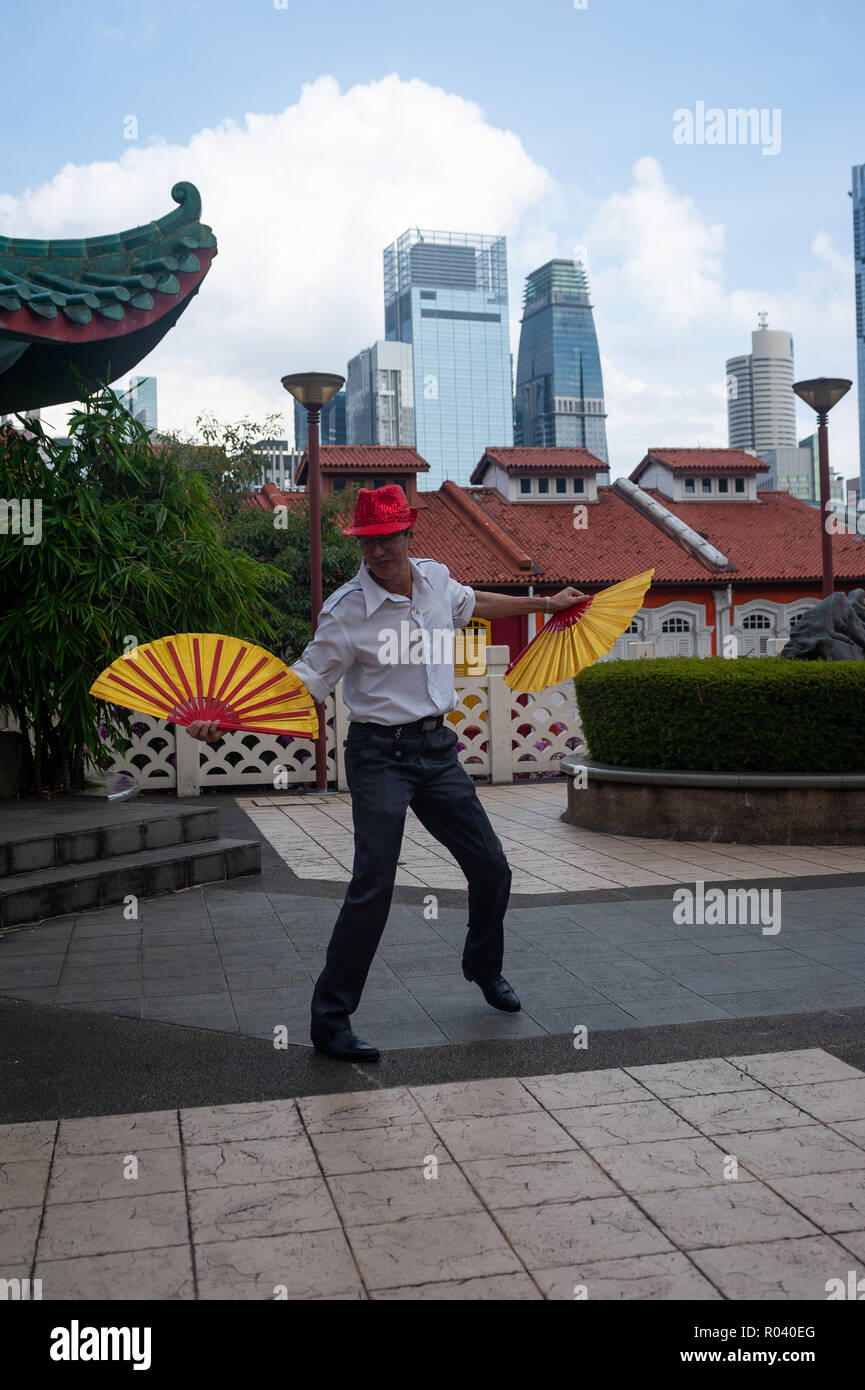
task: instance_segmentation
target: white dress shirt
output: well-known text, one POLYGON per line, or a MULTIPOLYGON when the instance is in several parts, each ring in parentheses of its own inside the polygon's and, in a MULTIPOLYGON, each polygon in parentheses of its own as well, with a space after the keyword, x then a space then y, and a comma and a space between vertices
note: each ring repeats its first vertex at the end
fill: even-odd
POLYGON ((453 650, 454 630, 469 622, 475 606, 474 590, 452 579, 446 566, 431 559, 408 560, 413 580, 411 598, 389 592, 375 581, 363 561, 356 575, 325 601, 314 637, 292 667, 318 703, 323 701, 342 676, 343 696, 351 720, 394 726, 456 709, 453 650))

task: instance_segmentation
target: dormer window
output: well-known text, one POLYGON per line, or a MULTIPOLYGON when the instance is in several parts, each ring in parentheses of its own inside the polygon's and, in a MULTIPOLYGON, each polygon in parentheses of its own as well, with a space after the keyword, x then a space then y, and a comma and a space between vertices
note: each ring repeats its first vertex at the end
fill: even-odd
POLYGON ((685 494, 695 494, 695 480, 692 476, 685 479, 685 494))
POLYGON ((573 493, 584 493, 584 479, 581 477, 575 477, 573 480, 573 493))
POLYGON ((548 493, 549 489, 549 479, 545 477, 538 478, 538 489, 539 493, 544 494, 548 493))
POLYGON ((555 481, 556 485, 556 494, 562 494, 566 493, 566 479, 563 477, 557 477, 555 481))
POLYGON ((718 492, 725 494, 729 492, 729 480, 723 477, 718 479, 718 492))
POLYGON ((742 477, 736 477, 734 481, 734 486, 735 492, 741 494, 745 492, 745 479, 742 477))
POLYGON ((710 494, 712 489, 711 479, 705 477, 701 479, 701 490, 703 494, 710 494))
POLYGON ((528 477, 520 477, 520 490, 521 494, 530 494, 531 490, 531 479, 528 477))

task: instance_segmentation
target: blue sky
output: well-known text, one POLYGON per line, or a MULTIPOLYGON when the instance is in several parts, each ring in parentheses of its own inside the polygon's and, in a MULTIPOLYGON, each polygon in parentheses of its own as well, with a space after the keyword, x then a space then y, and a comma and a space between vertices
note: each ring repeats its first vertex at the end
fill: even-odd
MULTIPOLYGON (((22 7, 3 21, 4 49, 34 60, 6 64, 0 102, 3 129, 22 133, 0 144, 0 232, 23 235, 107 232, 169 211, 168 187, 178 170, 199 181, 206 214, 233 266, 235 303, 224 280, 218 305, 220 322, 234 324, 235 343, 249 333, 249 351, 215 355, 205 375, 219 401, 252 411, 283 407, 276 390, 262 384, 315 351, 344 369, 345 358, 382 333, 380 247, 414 222, 479 231, 508 232, 514 333, 524 274, 542 259, 586 244, 605 370, 615 473, 632 468, 642 426, 659 443, 726 443, 720 389, 725 356, 744 351, 759 308, 795 336, 798 373, 855 375, 849 166, 865 161, 865 105, 861 75, 865 11, 837 0, 729 0, 721 5, 594 0, 577 10, 571 0, 417 3, 272 0, 151 0, 147 6, 115 0, 22 7), (754 146, 674 144, 673 111, 705 107, 781 110, 781 147, 773 157, 754 146), (374 196, 388 216, 354 244, 349 223, 317 266, 295 223, 326 214, 332 227, 339 190, 354 207, 374 196), (271 276, 273 312, 285 323, 278 363, 258 355, 268 296, 252 295, 256 322, 245 324, 236 276, 245 254, 250 278, 271 276), (336 263, 351 275, 349 313, 309 320, 315 285, 297 286, 299 264, 314 281, 336 263), (676 264, 693 258, 689 308, 676 299, 676 264), (221 148, 200 161, 194 139, 216 130, 221 148), (266 139, 245 121, 248 114, 282 119, 266 139), (336 82, 306 107, 301 92, 328 75, 336 82), (390 153, 387 123, 418 133, 390 153), (232 226, 230 181, 249 215, 232 226), (122 132, 129 114, 139 121, 134 149, 122 132), (373 155, 355 180, 360 137, 373 155), (377 85, 392 74, 401 79, 397 95, 377 85), (358 104, 343 100, 350 91, 376 96, 358 104), (248 373, 248 392, 224 389, 248 373), (436 128, 442 121, 448 148, 436 148, 436 128), (451 125, 454 99, 465 109, 451 125), (352 288, 368 279, 366 297, 352 288)), ((183 367, 197 352, 215 353, 209 319, 206 348, 195 343, 194 305, 177 331, 181 341, 144 364, 160 380, 162 410, 179 416, 183 367)), ((855 472, 855 390, 838 410, 839 468, 855 472)))

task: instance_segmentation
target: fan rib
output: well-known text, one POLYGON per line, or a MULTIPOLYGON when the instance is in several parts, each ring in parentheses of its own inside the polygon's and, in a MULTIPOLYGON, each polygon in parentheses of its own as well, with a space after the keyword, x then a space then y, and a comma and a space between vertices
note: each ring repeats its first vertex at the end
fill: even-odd
POLYGON ((201 658, 199 638, 195 636, 192 641, 193 653, 193 658, 195 669, 197 687, 196 694, 200 706, 203 710, 204 702, 203 680, 201 666, 201 658))
POLYGON ((206 707, 210 709, 219 666, 221 658, 221 654, 224 643, 222 637, 219 637, 216 644, 211 668, 209 685, 206 697, 206 707))
MULTIPOLYGON (((127 665, 136 672, 139 677, 153 687, 161 697, 169 702, 169 707, 173 707, 175 702, 169 698, 169 693, 154 680, 152 676, 141 668, 141 663, 130 657, 124 658, 127 665)), ((146 698, 153 698, 149 696, 146 698)))
POLYGON ((144 649, 145 654, 150 661, 156 668, 162 676, 169 688, 174 694, 177 700, 179 706, 187 703, 186 699, 181 690, 177 687, 172 679, 155 656, 152 650, 149 647, 144 649))
POLYGON ((225 697, 226 701, 233 703, 236 696, 243 691, 246 685, 267 662, 268 657, 264 656, 253 667, 232 689, 225 697))
POLYGON ((139 689, 128 682, 123 680, 115 673, 111 673, 109 678, 135 695, 144 698, 152 703, 164 705, 165 709, 170 712, 173 707, 169 701, 163 698, 158 700, 147 692, 139 689))
MULTIPOLYGON (((297 692, 292 692, 287 695, 269 698, 250 706, 235 705, 235 710, 239 717, 244 718, 256 711, 264 709, 276 711, 276 707, 291 702, 295 697, 297 692)), ((310 714, 312 710, 305 709, 289 712, 300 714, 310 714)))
POLYGON ((287 678, 287 672, 280 672, 269 678, 269 679, 253 689, 245 693, 240 699, 235 701, 235 707, 239 709, 246 706, 247 701, 259 694, 270 686, 278 684, 287 678))
POLYGON ((187 678, 186 673, 175 649, 174 645, 170 639, 166 639, 165 645, 170 654, 185 689, 187 699, 194 707, 195 693, 192 689, 187 678))

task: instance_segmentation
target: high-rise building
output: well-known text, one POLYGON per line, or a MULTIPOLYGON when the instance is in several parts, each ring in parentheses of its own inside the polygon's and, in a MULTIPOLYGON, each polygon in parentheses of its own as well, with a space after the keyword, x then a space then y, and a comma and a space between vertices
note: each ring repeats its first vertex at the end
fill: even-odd
POLYGON ((506 239, 502 236, 420 230, 413 227, 384 251, 385 339, 412 345, 416 449, 429 464, 428 487, 436 488, 447 478, 464 485, 487 446, 513 444, 512 394, 509 337, 506 239))
POLYGON ((150 433, 157 432, 157 383, 155 377, 131 376, 129 383, 129 399, 128 408, 130 412, 150 433))
POLYGON ((765 449, 796 446, 793 345, 790 333, 767 329, 766 314, 761 313, 759 328, 752 333, 752 354, 727 359, 728 442, 730 447, 755 450, 759 454, 765 449))
POLYGON ((769 473, 759 481, 760 490, 785 491, 806 501, 813 501, 819 494, 815 489, 813 456, 809 445, 804 442, 795 448, 788 446, 761 450, 758 456, 769 465, 769 473))
POLYGON ((527 276, 518 356, 514 426, 516 443, 526 446, 561 446, 584 447, 606 463, 608 459, 603 385, 600 358, 587 277, 582 263, 570 260, 552 260, 527 276))
POLYGON ((281 490, 293 490, 296 485, 295 479, 302 457, 302 452, 290 449, 286 440, 269 439, 260 441, 255 445, 255 451, 262 456, 262 468, 257 480, 257 487, 263 487, 265 483, 273 483, 281 490))
POLYGON ((346 398, 347 443, 354 445, 415 445, 414 413, 414 393, 411 343, 380 340, 351 359, 347 367, 346 398))
POLYGON ((860 478, 865 492, 865 165, 853 166, 851 197, 853 201, 854 254, 858 380, 860 478))
MULTIPOLYGON (((343 445, 347 444, 346 429, 346 393, 344 387, 321 409, 319 429, 321 445, 343 445)), ((301 452, 307 448, 308 440, 308 418, 306 409, 295 401, 294 410, 295 438, 295 450, 301 452)))
MULTIPOLYGON (((819 437, 816 432, 799 441, 799 451, 808 451, 813 479, 813 488, 810 500, 819 506, 820 496, 819 437)), ((847 486, 842 474, 834 471, 830 468, 830 498, 836 500, 843 500, 846 494, 847 486)))
POLYGON ((818 436, 816 432, 799 441, 799 450, 807 450, 809 455, 812 487, 811 498, 817 500, 820 496, 819 463, 819 441, 818 436))

